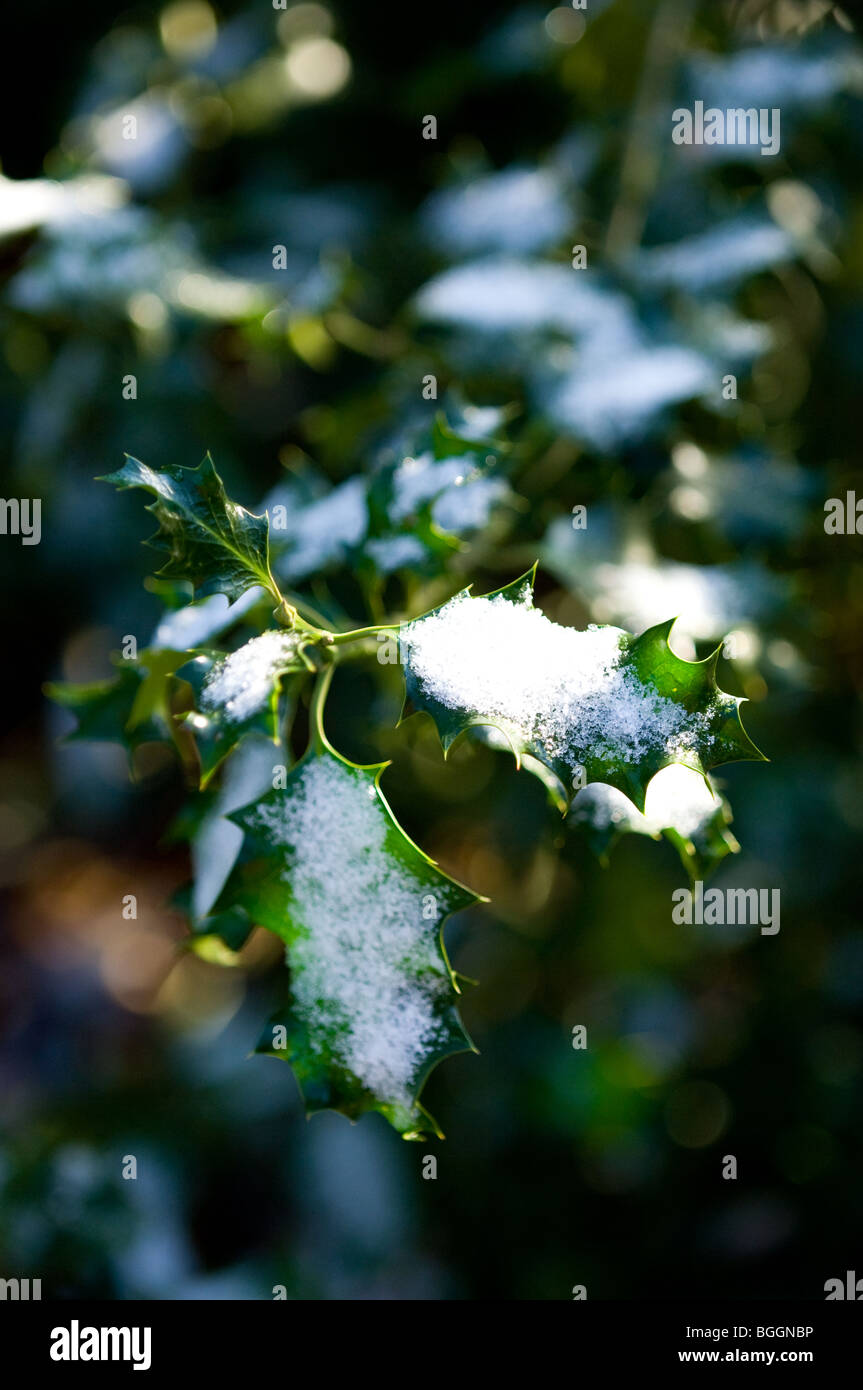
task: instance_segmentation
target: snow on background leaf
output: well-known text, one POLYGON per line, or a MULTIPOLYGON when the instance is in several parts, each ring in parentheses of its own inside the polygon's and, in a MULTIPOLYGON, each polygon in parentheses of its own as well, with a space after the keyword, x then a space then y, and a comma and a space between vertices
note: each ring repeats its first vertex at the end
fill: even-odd
POLYGON ((538 387, 538 397, 551 419, 560 427, 597 448, 609 452, 637 438, 672 405, 706 395, 719 386, 719 375, 713 363, 701 353, 679 344, 660 344, 638 346, 622 353, 609 346, 608 351, 591 353, 570 372, 548 374, 538 387))
POLYGON ((512 498, 512 492, 500 469, 499 444, 484 437, 501 429, 503 412, 454 406, 430 428, 427 423, 415 434, 419 447, 411 452, 411 431, 405 430, 371 462, 368 472, 331 487, 311 468, 275 486, 263 503, 271 523, 270 539, 275 575, 287 584, 297 584, 313 575, 370 561, 383 576, 401 569, 432 568, 455 549, 451 538, 461 538, 488 526, 497 510, 512 498))
MULTIPOLYGON (((98 199, 119 201, 124 195, 123 184, 103 180, 102 185, 82 185, 78 200, 44 197, 46 224, 43 240, 10 290, 13 304, 31 313, 71 315, 77 312, 142 320, 143 327, 164 326, 169 309, 178 317, 239 321, 265 314, 275 303, 275 296, 267 284, 234 276, 208 262, 200 252, 190 227, 167 222, 154 212, 138 207, 99 205, 98 199)), ((41 215, 37 204, 29 214, 21 207, 21 217, 41 215)), ((134 148, 138 141, 127 141, 126 148, 134 148)))
POLYGON ((275 556, 274 565, 278 578, 293 583, 336 564, 347 562, 363 540, 368 526, 365 479, 357 477, 337 486, 324 496, 299 508, 291 505, 291 496, 278 490, 267 499, 268 512, 279 504, 287 507, 285 528, 273 530, 275 556))
POLYGON ((654 246, 644 251, 638 259, 635 272, 645 285, 698 292, 736 285, 749 276, 792 259, 795 253, 795 244, 788 231, 769 218, 748 213, 739 215, 705 231, 667 245, 654 246))
MULTIPOLYGON (((458 361, 465 370, 477 370, 491 358, 500 370, 520 374, 534 406, 557 428, 607 453, 663 425, 668 407, 699 398, 719 409, 723 374, 746 369, 770 346, 771 337, 764 325, 746 322, 724 306, 713 309, 710 334, 681 313, 675 317, 629 299, 610 277, 590 268, 576 270, 562 263, 496 255, 482 257, 449 268, 427 282, 413 301, 416 314, 446 332, 458 361)), ((757 259, 758 266, 783 259, 779 250, 790 250, 790 241, 777 226, 769 248, 755 250, 748 237, 738 255, 757 259)), ((654 279, 661 279, 662 262, 646 252, 641 262, 647 295, 655 297, 654 279)))
POLYGON ((565 238, 572 224, 572 210, 560 187, 560 180, 552 170, 513 167, 472 181, 464 186, 444 189, 431 196, 421 214, 430 244, 454 258, 491 252, 529 253, 544 250, 565 238))
POLYGON ((165 613, 157 624, 149 644, 152 648, 186 651, 201 647, 218 637, 243 618, 266 597, 265 591, 257 586, 249 589, 231 603, 224 594, 214 594, 196 603, 190 603, 165 613))
MULTIPOLYGON (((568 265, 491 255, 445 271, 428 282, 417 296, 414 309, 424 319, 463 329, 468 335, 517 334, 555 330, 570 331, 581 337, 592 331, 606 333, 614 331, 622 335, 631 325, 631 312, 626 296, 611 289, 603 278, 588 271, 575 273, 568 265)), ((524 343, 523 352, 529 352, 529 343, 524 343)))
POLYGON ((637 519, 608 504, 592 506, 587 529, 574 529, 571 517, 558 517, 549 525, 541 550, 542 564, 588 604, 594 621, 614 623, 630 631, 643 631, 673 612, 678 616, 673 636, 676 650, 691 660, 695 655, 695 641, 722 639, 733 630, 756 624, 774 615, 788 599, 788 585, 755 557, 727 564, 691 564, 658 557, 648 533, 637 519))

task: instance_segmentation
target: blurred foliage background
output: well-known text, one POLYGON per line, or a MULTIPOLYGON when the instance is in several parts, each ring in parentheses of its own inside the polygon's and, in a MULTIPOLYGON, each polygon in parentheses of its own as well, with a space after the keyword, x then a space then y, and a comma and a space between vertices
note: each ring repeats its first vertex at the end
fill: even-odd
MULTIPOLYGON (((586 10, 512 3, 232 5, 193 0, 128 9, 93 0, 60 17, 11 3, 9 49, 40 100, 5 121, 0 196, 3 496, 43 498, 41 545, 0 544, 6 627, 0 765, 0 858, 3 891, 0 1230, 3 1274, 42 1277, 45 1297, 270 1298, 273 1284, 306 1298, 565 1298, 581 1283, 592 1299, 698 1295, 813 1298, 859 1259, 863 963, 859 849, 863 577, 859 537, 824 535, 823 502, 855 485, 863 336, 863 53, 847 16, 826 0, 589 0, 586 10), (622 835, 603 868, 504 752, 464 742, 444 765, 432 725, 421 716, 397 731, 398 673, 370 662, 340 674, 327 711, 330 738, 356 760, 394 759, 383 786, 403 826, 442 866, 493 900, 449 923, 452 962, 477 981, 462 1010, 481 1055, 455 1057, 435 1072, 424 1098, 445 1129, 437 1181, 422 1181, 423 1146, 403 1144, 380 1118, 303 1117, 289 1068, 249 1054, 268 1008, 276 945, 256 934, 235 971, 183 952, 184 923, 165 903, 189 874, 181 776, 163 743, 142 743, 132 763, 111 743, 57 744, 69 721, 41 695, 45 679, 101 680, 126 633, 147 642, 168 596, 149 580, 144 509, 92 481, 128 451, 152 464, 196 464, 209 448, 234 498, 255 509, 277 489, 292 517, 284 575, 336 621, 419 612, 473 579, 478 593, 506 582, 540 556, 539 602, 560 622, 612 621, 635 631, 678 613, 677 651, 702 656, 727 634, 720 684, 749 698, 747 728, 772 761, 721 770, 742 851, 723 860, 716 884, 781 888, 782 932, 672 926, 671 891, 686 880, 670 844, 622 835), (671 109, 694 102, 781 108, 781 153, 671 144, 671 109), (431 452, 437 411, 476 447, 468 476, 431 452), (722 1155, 737 1155, 739 1180, 722 1181, 722 1155), (588 1026, 588 1052, 570 1046, 576 1023, 588 1026), (126 893, 138 895, 138 920, 121 918, 126 893), (137 1181, 120 1178, 127 1154, 138 1157, 137 1181), (725 374, 738 376, 738 399, 722 398, 725 374), (437 376, 439 400, 422 398, 425 375, 437 376), (570 268, 575 244, 587 248, 587 269, 570 268), (437 117, 437 140, 422 139, 424 116, 437 117)), ((193 855, 218 855, 218 800, 194 824, 193 855)))

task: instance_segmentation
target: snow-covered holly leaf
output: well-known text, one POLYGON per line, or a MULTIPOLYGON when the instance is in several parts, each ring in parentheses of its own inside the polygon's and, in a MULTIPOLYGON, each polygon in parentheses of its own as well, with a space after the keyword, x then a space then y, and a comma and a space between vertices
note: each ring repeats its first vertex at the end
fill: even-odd
POLYGON ((510 495, 507 483, 474 452, 466 450, 451 456, 436 459, 430 451, 402 459, 379 470, 370 492, 370 513, 381 534, 391 534, 396 528, 408 528, 407 535, 413 535, 422 527, 424 543, 429 544, 427 529, 457 537, 487 526, 493 509, 510 495))
POLYGON ((194 734, 201 761, 201 785, 205 787, 218 766, 244 735, 257 731, 263 732, 276 744, 279 740, 279 705, 283 677, 291 673, 307 672, 308 668, 301 656, 301 639, 297 634, 272 630, 251 639, 236 651, 226 656, 211 652, 198 653, 179 670, 178 675, 190 684, 195 694, 196 709, 188 714, 185 722, 194 734))
POLYGON ((243 622, 253 622, 257 610, 260 605, 266 619, 273 607, 262 588, 252 587, 231 604, 223 594, 213 594, 198 602, 188 602, 172 608, 161 617, 150 641, 150 646, 156 649, 187 652, 202 648, 243 622))
POLYGON ((139 487, 153 494, 156 500, 147 507, 159 522, 159 529, 148 544, 170 556, 158 576, 191 581, 196 598, 220 592, 233 601, 251 587, 273 588, 269 560, 267 516, 255 516, 229 499, 209 453, 195 469, 173 466, 157 470, 128 455, 122 468, 100 479, 123 489, 139 487))
POLYGON ((354 1120, 365 1111, 379 1111, 407 1139, 439 1130, 418 1099, 430 1070, 447 1055, 473 1048, 456 1011, 458 986, 443 945, 442 926, 448 914, 477 902, 477 896, 447 876, 403 833, 378 786, 383 766, 361 767, 344 760, 321 739, 287 776, 286 784, 230 816, 246 832, 242 853, 214 910, 218 913, 240 906, 254 923, 275 932, 285 943, 291 984, 287 1005, 268 1025, 256 1050, 290 1061, 304 1095, 307 1112, 335 1108, 354 1120))
POLYGON ((667 644, 673 620, 649 629, 636 638, 616 627, 591 625, 585 632, 557 625, 532 605, 533 570, 507 587, 480 598, 463 591, 443 606, 400 627, 400 640, 406 687, 405 713, 424 709, 435 719, 445 752, 467 727, 492 724, 505 734, 518 760, 526 753, 553 771, 569 796, 589 782, 603 782, 623 792, 643 811, 647 785, 658 770, 677 762, 702 773, 726 761, 763 758, 744 731, 739 714, 740 699, 719 690, 714 677, 718 650, 702 662, 684 661, 667 644))
POLYGON ((663 834, 675 847, 692 880, 703 879, 729 854, 740 848, 729 828, 731 815, 728 803, 717 792, 710 779, 686 767, 675 764, 664 769, 653 778, 647 790, 645 812, 641 813, 622 792, 601 783, 590 784, 577 793, 568 816, 568 824, 584 834, 599 859, 606 864, 611 850, 623 834, 634 833, 658 838, 663 834))
POLYGON ((433 193, 420 212, 421 225, 431 245, 455 259, 490 252, 523 254, 542 251, 552 246, 567 234, 573 215, 562 188, 560 175, 555 170, 514 166, 433 193))
POLYGON ((533 394, 539 410, 562 432, 601 452, 610 453, 645 436, 665 420, 670 407, 710 394, 720 374, 711 355, 689 343, 658 339, 654 341, 609 341, 604 348, 585 353, 574 363, 558 369, 540 361, 533 374, 533 394))
POLYGON ((734 286, 765 269, 792 259, 795 253, 795 243, 789 232, 763 213, 759 215, 744 213, 668 245, 657 246, 638 254, 633 267, 636 276, 649 286, 680 289, 696 294, 734 286))
POLYGON ((333 488, 323 496, 302 504, 296 501, 291 505, 291 490, 283 486, 274 490, 267 499, 267 513, 272 523, 273 566, 279 578, 287 583, 296 584, 313 575, 349 561, 361 544, 368 530, 367 483, 363 476, 354 476, 333 488))

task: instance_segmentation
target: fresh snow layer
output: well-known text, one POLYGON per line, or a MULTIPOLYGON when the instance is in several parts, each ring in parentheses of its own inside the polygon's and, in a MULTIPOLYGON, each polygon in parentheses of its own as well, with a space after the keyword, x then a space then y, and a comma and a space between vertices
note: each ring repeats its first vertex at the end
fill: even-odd
POLYGON ((288 951, 295 1010, 307 1027, 313 1047, 329 1052, 379 1100, 409 1106, 421 1063, 443 1034, 435 1009, 451 985, 436 944, 442 912, 431 889, 388 853, 386 843, 389 819, 371 781, 330 757, 312 759, 302 766, 285 798, 254 808, 252 823, 290 851, 290 866, 284 871, 293 899, 293 915, 304 931, 288 951))
POLYGON ((276 676, 289 664, 296 650, 296 639, 289 634, 271 630, 250 641, 215 665, 206 677, 201 693, 201 709, 207 712, 220 712, 234 722, 242 722, 266 707, 271 697, 276 676))
POLYGON ((393 473, 393 499, 388 511, 392 522, 403 523, 424 503, 431 502, 433 519, 441 529, 459 535, 487 525, 492 509, 507 496, 507 486, 503 479, 485 476, 472 460, 458 457, 436 461, 429 452, 418 456, 405 458, 393 473))
POLYGON ((459 595, 436 613, 408 624, 402 631, 403 654, 427 697, 464 716, 474 714, 497 721, 526 740, 540 744, 548 757, 561 761, 574 772, 590 757, 600 757, 615 766, 635 765, 651 753, 681 754, 708 735, 708 718, 703 714, 694 714, 642 684, 634 670, 622 664, 622 629, 595 626, 583 631, 556 625, 528 602, 516 603, 503 597, 476 598, 459 595))

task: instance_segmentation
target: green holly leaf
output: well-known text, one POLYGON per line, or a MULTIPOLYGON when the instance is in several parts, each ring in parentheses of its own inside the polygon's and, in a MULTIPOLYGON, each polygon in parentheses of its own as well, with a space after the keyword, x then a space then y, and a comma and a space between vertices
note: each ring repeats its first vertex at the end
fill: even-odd
POLYGON ((607 864, 610 852, 624 834, 633 833, 659 839, 662 834, 674 845, 692 881, 706 878, 726 856, 739 850, 739 845, 730 830, 731 813, 727 802, 718 792, 711 779, 680 765, 672 765, 657 774, 647 789, 645 812, 641 813, 623 793, 612 787, 599 783, 588 785, 576 794, 568 818, 568 824, 582 833, 601 862, 607 864))
POLYGON ((432 427, 431 442, 436 458, 444 458, 457 454, 494 451, 499 452, 509 449, 509 445, 497 435, 504 422, 504 412, 500 410, 486 409, 481 411, 474 410, 473 415, 483 421, 484 428, 475 433, 467 430, 468 419, 463 414, 453 425, 442 410, 437 413, 432 427))
POLYGON ((422 709, 434 717, 445 753, 467 728, 490 724, 505 736, 519 763, 525 754, 554 772, 567 799, 587 783, 602 782, 620 790, 643 812, 647 786, 659 770, 676 762, 702 773, 731 760, 764 758, 742 729, 740 699, 718 689, 715 673, 719 649, 702 662, 685 662, 667 644, 673 621, 653 627, 637 637, 615 627, 591 625, 585 632, 558 626, 533 606, 533 570, 510 585, 479 598, 466 590, 425 616, 402 625, 400 635, 406 690, 404 714, 422 709))
POLYGON ((418 1100, 429 1073, 443 1057, 473 1048, 455 1008, 459 987, 446 955, 441 928, 448 914, 477 902, 477 896, 447 876, 405 835, 393 816, 379 785, 384 765, 364 767, 348 762, 320 739, 287 776, 286 784, 229 817, 246 832, 241 856, 214 910, 217 914, 239 905, 253 922, 275 932, 285 943, 291 984, 288 1001, 266 1029, 256 1051, 289 1060, 304 1095, 307 1112, 334 1108, 354 1120, 367 1111, 379 1111, 406 1139, 440 1131, 418 1100))
POLYGON ((123 743, 133 748, 140 743, 164 737, 164 733, 153 726, 138 725, 136 729, 128 728, 132 711, 141 683, 140 674, 133 668, 126 668, 113 679, 84 683, 49 682, 44 685, 44 693, 53 701, 68 710, 76 717, 77 725, 65 738, 67 742, 88 740, 123 743))
POLYGON ((106 680, 86 683, 48 682, 43 688, 47 697, 67 709, 77 718, 77 727, 66 736, 66 741, 100 741, 121 743, 132 751, 143 743, 169 740, 172 735, 170 704, 171 677, 183 658, 175 654, 145 650, 135 662, 116 657, 117 676, 106 680))
POLYGON ((255 637, 227 656, 212 652, 197 653, 177 674, 191 685, 195 695, 196 709, 185 716, 185 723, 194 735, 201 761, 201 787, 206 786, 218 766, 244 736, 253 732, 264 732, 274 744, 279 742, 279 709, 283 678, 292 673, 306 673, 309 668, 302 656, 302 640, 298 634, 272 630, 255 637))
POLYGON ((159 529, 147 544, 168 554, 168 562, 157 572, 160 578, 190 581, 196 597, 220 593, 234 601, 250 587, 260 586, 276 592, 270 569, 267 517, 252 514, 229 499, 209 453, 195 469, 173 466, 157 470, 128 455, 122 469, 98 479, 123 489, 139 487, 153 494, 156 500, 146 508, 158 519, 159 529))
POLYGON ((739 852, 740 846, 730 828, 732 818, 731 809, 724 797, 718 797, 719 805, 696 826, 679 828, 674 825, 664 827, 663 834, 675 846, 692 882, 706 879, 728 854, 739 852))

